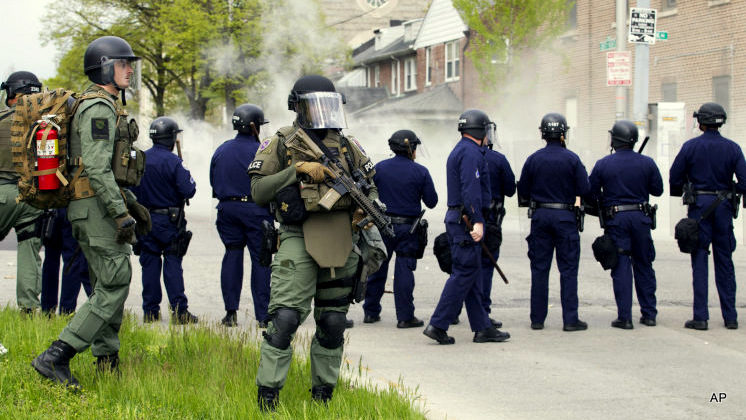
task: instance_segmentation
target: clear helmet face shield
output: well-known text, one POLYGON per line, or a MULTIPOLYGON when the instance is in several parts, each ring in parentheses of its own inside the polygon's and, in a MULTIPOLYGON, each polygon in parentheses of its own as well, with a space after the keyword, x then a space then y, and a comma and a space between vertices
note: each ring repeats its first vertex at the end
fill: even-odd
POLYGON ((104 84, 113 83, 120 89, 126 88, 134 93, 139 90, 141 75, 141 62, 139 57, 134 58, 106 58, 102 59, 101 68, 102 79, 104 84), (128 72, 131 66, 132 73, 128 72))
POLYGON ((493 145, 499 147, 498 138, 496 129, 496 125, 494 122, 490 122, 485 126, 486 138, 486 145, 492 149, 493 145))
POLYGON ((347 128, 346 118, 343 107, 343 98, 342 94, 335 92, 312 92, 298 95, 298 99, 296 107, 297 117, 298 124, 303 128, 308 129, 336 129, 347 128))

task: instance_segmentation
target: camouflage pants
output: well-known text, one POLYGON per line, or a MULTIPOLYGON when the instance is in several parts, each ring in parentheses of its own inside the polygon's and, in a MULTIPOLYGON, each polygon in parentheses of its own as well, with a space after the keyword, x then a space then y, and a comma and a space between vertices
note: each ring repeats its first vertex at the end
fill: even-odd
POLYGON ((131 246, 127 244, 120 244, 115 241, 116 223, 96 197, 92 197, 70 202, 68 209, 68 218, 72 226, 73 235, 78 242, 89 264, 92 293, 60 335, 59 339, 69 344, 79 352, 83 351, 90 346, 94 356, 109 355, 118 352, 120 345, 118 335, 122 320, 124 304, 129 292, 132 271, 130 263, 131 246))

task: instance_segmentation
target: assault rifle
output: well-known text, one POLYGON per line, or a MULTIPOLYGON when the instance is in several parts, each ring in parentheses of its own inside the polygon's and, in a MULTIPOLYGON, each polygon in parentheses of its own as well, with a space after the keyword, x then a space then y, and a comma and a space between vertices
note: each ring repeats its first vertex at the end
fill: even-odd
POLYGON ((285 145, 312 157, 320 162, 334 173, 335 178, 327 177, 325 182, 331 189, 320 199, 319 205, 329 211, 342 196, 349 194, 350 197, 365 214, 365 218, 357 224, 358 228, 363 228, 370 223, 374 224, 379 230, 382 235, 393 238, 395 234, 389 217, 385 213, 385 205, 378 200, 373 201, 368 198, 366 193, 371 187, 363 177, 357 182, 347 173, 338 161, 329 156, 301 130, 297 130, 294 138, 285 145), (298 139, 299 144, 294 144, 293 139, 298 139))

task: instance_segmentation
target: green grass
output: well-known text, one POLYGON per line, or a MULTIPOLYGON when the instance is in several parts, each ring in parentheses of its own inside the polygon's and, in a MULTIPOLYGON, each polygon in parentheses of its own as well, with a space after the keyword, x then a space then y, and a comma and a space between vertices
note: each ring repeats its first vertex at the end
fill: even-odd
POLYGON ((307 357, 310 337, 299 337, 294 344, 296 350, 286 385, 280 394, 281 404, 276 414, 267 415, 257 410, 255 376, 259 361, 259 333, 254 329, 227 330, 213 326, 196 326, 163 328, 159 325, 143 325, 129 313, 121 328, 120 375, 97 373, 90 350, 78 355, 71 361, 71 370, 80 382, 83 390, 74 392, 41 377, 30 365, 32 359, 50 345, 70 318, 37 316, 30 318, 21 315, 16 308, 0 308, 0 342, 10 351, 0 358, 0 419, 254 419, 261 418, 284 419, 424 419, 417 396, 398 385, 374 387, 367 381, 361 364, 343 363, 343 374, 335 390, 334 397, 328 406, 312 402, 310 395, 310 363, 307 357))

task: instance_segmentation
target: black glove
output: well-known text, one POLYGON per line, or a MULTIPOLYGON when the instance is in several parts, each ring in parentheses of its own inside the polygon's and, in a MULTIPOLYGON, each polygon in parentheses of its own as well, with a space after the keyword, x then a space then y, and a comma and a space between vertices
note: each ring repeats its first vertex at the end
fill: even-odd
POLYGON ((137 235, 142 236, 147 235, 151 231, 152 227, 151 217, 148 209, 140 204, 134 200, 130 200, 127 204, 128 210, 137 223, 135 229, 137 235))
POLYGON ((127 213, 126 213, 115 218, 117 229, 115 237, 116 241, 121 244, 128 243, 132 244, 136 243, 135 228, 136 224, 137 224, 135 219, 127 213))

